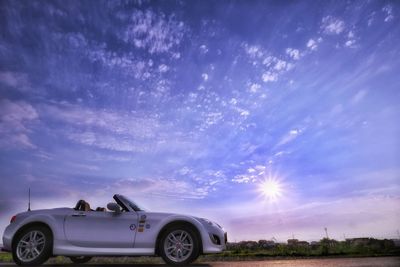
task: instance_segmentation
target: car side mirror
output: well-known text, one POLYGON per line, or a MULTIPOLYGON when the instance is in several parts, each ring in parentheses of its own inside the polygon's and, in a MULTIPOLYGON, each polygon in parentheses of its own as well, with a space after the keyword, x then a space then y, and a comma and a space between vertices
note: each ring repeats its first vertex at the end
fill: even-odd
POLYGON ((108 203, 107 205, 107 209, 109 209, 110 210, 118 213, 122 211, 121 210, 118 204, 116 203, 110 202, 112 203, 108 203))

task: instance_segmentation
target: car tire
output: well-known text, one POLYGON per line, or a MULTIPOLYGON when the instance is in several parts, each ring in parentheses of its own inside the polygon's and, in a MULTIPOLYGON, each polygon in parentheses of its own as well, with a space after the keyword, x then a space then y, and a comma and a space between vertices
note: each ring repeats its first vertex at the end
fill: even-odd
POLYGON ((158 250, 160 255, 167 264, 172 265, 185 265, 189 264, 199 257, 200 250, 200 241, 198 236, 196 232, 192 227, 185 225, 177 225, 170 227, 165 231, 164 231, 160 239, 158 246, 158 250))
POLYGON ((12 253, 13 259, 16 264, 26 266, 39 265, 47 261, 52 254, 53 242, 53 238, 52 233, 50 229, 44 226, 32 226, 22 231, 14 238, 12 248, 12 253))
POLYGON ((92 259, 92 257, 84 256, 74 256, 76 257, 70 256, 72 257, 69 257, 72 262, 77 264, 81 264, 86 263, 92 259))

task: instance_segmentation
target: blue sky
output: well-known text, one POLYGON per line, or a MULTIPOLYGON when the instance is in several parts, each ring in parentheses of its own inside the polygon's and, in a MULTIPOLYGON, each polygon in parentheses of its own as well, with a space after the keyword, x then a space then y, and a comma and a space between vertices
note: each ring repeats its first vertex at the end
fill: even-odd
POLYGON ((395 1, 127 1, 1 1, 0 10, 0 231, 6 226, 11 215, 26 209, 27 189, 31 186, 33 208, 73 206, 78 199, 85 198, 95 206, 105 206, 115 192, 126 194, 151 210, 187 213, 210 218, 222 223, 228 231, 231 240, 276 238, 283 241, 293 235, 299 239, 313 240, 322 238, 326 226, 332 237, 340 239, 357 236, 396 237, 400 219, 400 128, 398 123, 400 94, 400 49, 399 4, 395 1), (264 182, 272 182, 280 188, 273 197, 262 192, 264 182))

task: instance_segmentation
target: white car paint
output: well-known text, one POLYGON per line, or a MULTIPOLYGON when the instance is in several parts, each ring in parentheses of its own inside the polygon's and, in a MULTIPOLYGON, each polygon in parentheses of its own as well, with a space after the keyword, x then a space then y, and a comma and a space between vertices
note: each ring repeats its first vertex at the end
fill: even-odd
MULTIPOLYGON (((69 208, 60 208, 29 211, 17 214, 15 221, 6 227, 3 237, 3 245, 5 250, 12 251, 12 242, 13 238, 19 229, 31 223, 40 222, 46 224, 51 230, 53 234, 53 255, 74 256, 105 256, 110 255, 121 256, 156 255, 157 237, 163 227, 170 223, 178 221, 183 221, 192 224, 198 231, 201 237, 202 247, 202 254, 222 252, 225 248, 226 234, 222 228, 217 224, 204 219, 191 216, 175 214, 140 211, 136 211, 131 207, 126 206, 129 211, 123 212, 79 211, 69 208), (218 236, 221 244, 214 244, 210 238, 210 234, 218 236)), ((124 197, 120 195, 114 195, 117 197, 124 197)))

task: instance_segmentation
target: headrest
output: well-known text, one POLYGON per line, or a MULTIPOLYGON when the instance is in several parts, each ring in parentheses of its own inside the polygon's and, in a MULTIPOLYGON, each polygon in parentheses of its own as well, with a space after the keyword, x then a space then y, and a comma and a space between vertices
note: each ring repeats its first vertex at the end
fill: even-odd
POLYGON ((90 211, 91 210, 90 207, 89 203, 85 201, 84 206, 84 211, 90 211))

